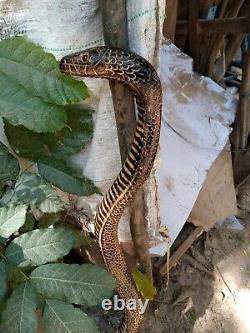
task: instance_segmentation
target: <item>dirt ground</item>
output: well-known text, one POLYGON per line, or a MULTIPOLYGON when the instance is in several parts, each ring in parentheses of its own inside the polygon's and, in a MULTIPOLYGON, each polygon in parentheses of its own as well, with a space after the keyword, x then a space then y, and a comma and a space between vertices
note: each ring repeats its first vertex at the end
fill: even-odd
POLYGON ((146 321, 142 333, 216 333, 250 333, 250 327, 250 216, 243 220, 233 221, 228 221, 201 236, 170 273, 169 284, 166 279, 160 281, 160 292, 155 302, 148 308, 146 321))

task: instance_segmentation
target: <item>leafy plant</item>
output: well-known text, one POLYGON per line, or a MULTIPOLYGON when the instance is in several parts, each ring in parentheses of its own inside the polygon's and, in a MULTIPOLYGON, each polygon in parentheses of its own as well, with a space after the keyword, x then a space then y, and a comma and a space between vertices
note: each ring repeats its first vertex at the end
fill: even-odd
POLYGON ((83 329, 87 333, 97 333, 98 329, 94 320, 80 309, 80 305, 91 306, 100 304, 103 298, 110 298, 116 285, 112 277, 105 269, 89 264, 65 263, 65 257, 83 240, 80 233, 62 222, 61 216, 68 208, 61 191, 81 195, 90 195, 98 191, 94 184, 69 163, 70 157, 84 148, 91 140, 93 131, 92 112, 75 105, 89 95, 84 84, 60 73, 57 62, 53 55, 44 52, 42 48, 23 38, 15 37, 0 42, 0 115, 4 123, 4 133, 8 140, 8 147, 0 142, 0 332, 10 333, 36 333, 40 320, 46 333, 72 333, 83 329), (24 158, 30 167, 23 169, 24 158))
POLYGON ((54 132, 59 130, 66 126, 67 118, 64 106, 68 104, 73 104, 85 99, 88 95, 86 86, 70 77, 60 73, 57 62, 53 55, 44 52, 42 48, 28 41, 22 37, 17 37, 2 41, 0 44, 0 84, 1 88, 0 95, 0 115, 8 120, 14 125, 22 125, 31 130, 38 132, 54 132))
POLYGON ((79 332, 84 329, 85 333, 86 332, 98 333, 98 330, 94 322, 87 315, 83 314, 83 312, 69 304, 61 301, 55 300, 47 300, 46 303, 44 313, 44 323, 45 331, 49 333, 62 333, 75 332, 79 332))

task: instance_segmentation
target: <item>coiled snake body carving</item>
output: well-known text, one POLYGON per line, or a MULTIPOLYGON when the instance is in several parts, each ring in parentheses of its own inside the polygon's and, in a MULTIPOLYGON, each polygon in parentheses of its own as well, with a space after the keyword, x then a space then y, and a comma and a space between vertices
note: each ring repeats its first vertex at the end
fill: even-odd
MULTIPOLYGON (((133 197, 136 192, 148 177, 152 167, 157 152, 160 132, 162 97, 161 85, 157 74, 152 65, 143 58, 138 55, 119 49, 114 49, 106 47, 97 47, 64 57, 61 61, 60 68, 62 72, 76 76, 84 76, 89 77, 104 78, 117 81, 127 86, 132 92, 136 99, 138 110, 137 125, 135 130, 134 139, 127 158, 117 178, 109 190, 104 197, 100 205, 95 218, 95 236, 97 237, 102 255, 107 268, 115 278, 118 286, 117 289, 119 294, 125 301, 129 299, 139 300, 140 296, 136 288, 132 279, 122 251, 119 245, 117 231, 120 218, 124 210, 133 197)), ((135 310, 126 310, 124 319, 118 330, 121 333, 126 332, 131 333, 135 333, 139 331, 142 320, 142 316, 138 308, 135 310)))

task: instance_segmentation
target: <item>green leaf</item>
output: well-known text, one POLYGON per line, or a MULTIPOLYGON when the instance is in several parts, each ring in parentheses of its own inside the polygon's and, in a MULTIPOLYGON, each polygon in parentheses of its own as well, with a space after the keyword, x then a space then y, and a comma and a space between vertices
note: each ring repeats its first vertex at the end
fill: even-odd
POLYGON ((81 332, 88 333, 97 333, 99 332, 94 320, 89 317, 79 309, 70 304, 60 301, 51 299, 46 301, 43 317, 45 333, 77 333, 81 332))
POLYGON ((5 262, 3 261, 4 260, 0 261, 0 303, 1 301, 5 295, 7 291, 7 271, 5 262))
POLYGON ((100 304, 104 298, 110 298, 115 287, 115 282, 112 276, 104 269, 90 264, 78 265, 74 264, 70 265, 64 264, 49 264, 36 268, 31 274, 29 279, 38 292, 49 298, 54 298, 76 304, 84 304, 90 306, 100 304))
POLYGON ((35 312, 37 306, 35 293, 31 285, 27 281, 17 287, 13 292, 8 301, 5 309, 2 315, 2 325, 4 333, 35 333, 37 328, 37 317, 35 312))
POLYGON ((25 222, 26 212, 27 210, 27 206, 23 205, 17 205, 19 206, 11 205, 9 206, 0 208, 0 236, 7 238, 15 232, 19 230, 19 229, 25 222))
POLYGON ((51 154, 46 144, 46 136, 48 135, 54 136, 50 133, 43 134, 45 133, 36 133, 28 129, 23 126, 12 126, 9 122, 5 120, 4 123, 4 130, 10 144, 12 148, 18 156, 37 162, 42 156, 46 156, 51 154), (22 138, 22 140, 19 139, 22 138))
POLYGON ((12 204, 15 205, 17 205, 21 203, 14 190, 10 190, 6 192, 3 196, 0 201, 0 207, 8 206, 12 204))
POLYGON ((15 193, 19 200, 21 202, 32 205, 39 203, 46 199, 46 195, 43 187, 45 184, 41 177, 37 175, 34 173, 28 172, 24 172, 18 179, 15 185, 15 193))
POLYGON ((92 111, 86 109, 82 109, 76 105, 74 109, 72 105, 71 107, 67 109, 67 116, 68 120, 67 122, 67 126, 60 131, 55 133, 56 134, 51 134, 46 137, 46 143, 49 148, 52 156, 58 159, 67 160, 72 155, 77 153, 86 147, 86 145, 90 142, 92 138, 93 130, 92 111))
POLYGON ((5 182, 11 180, 16 180, 20 170, 18 161, 14 157, 14 156, 10 154, 6 146, 4 145, 0 142, 0 182, 4 183, 5 182))
POLYGON ((30 212, 27 212, 26 217, 25 224, 20 228, 19 233, 23 234, 24 233, 28 232, 34 229, 35 223, 36 222, 33 216, 30 212))
POLYGON ((0 245, 5 243, 7 239, 3 237, 0 236, 0 245))
POLYGON ((7 122, 5 122, 5 133, 12 147, 19 156, 36 162, 41 159, 48 156, 52 156, 59 159, 67 160, 72 155, 82 150, 91 139, 93 130, 92 117, 92 112, 88 110, 76 109, 71 107, 67 112, 67 126, 61 130, 54 133, 42 134, 44 133, 36 133, 27 129, 23 126, 13 126, 7 122), (22 136, 22 140, 18 139, 22 136))
POLYGON ((66 120, 66 114, 63 105, 76 103, 82 100, 88 96, 86 86, 81 82, 75 80, 71 77, 61 74, 58 67, 58 63, 55 59, 54 56, 43 51, 41 47, 34 44, 22 37, 15 37, 0 42, 0 115, 6 118, 14 125, 23 125, 31 130, 38 132, 53 132, 64 127, 66 120))
POLYGON ((40 210, 45 213, 54 213, 59 211, 63 209, 63 204, 57 194, 56 190, 52 188, 52 186, 44 182, 44 180, 39 176, 33 173, 25 172, 19 178, 16 183, 15 188, 15 193, 19 200, 21 202, 32 205, 37 205, 40 210))
POLYGON ((94 193, 99 193, 99 191, 92 181, 85 177, 77 175, 76 172, 62 161, 57 160, 53 158, 48 158, 38 163, 38 170, 40 175, 49 182, 58 187, 62 190, 69 193, 73 193, 82 196, 88 196, 94 193))
POLYGON ((0 184, 0 198, 4 193, 4 185, 1 181, 0 184))
POLYGON ((46 195, 46 199, 40 203, 41 204, 37 207, 44 213, 55 213, 60 211, 63 210, 63 204, 56 192, 53 188, 46 185, 45 186, 44 184, 43 189, 46 195))
POLYGON ((34 269, 35 268, 31 266, 23 267, 18 267, 7 261, 6 260, 6 264, 8 275, 8 286, 10 290, 11 290, 15 289, 18 285, 27 281, 30 274, 34 269))
POLYGON ((75 233, 70 229, 63 227, 58 227, 53 229, 39 229, 28 232, 14 239, 7 248, 5 254, 6 260, 13 264, 18 265, 24 263, 34 265, 32 266, 42 265, 46 263, 55 261, 69 253, 69 252, 75 245, 77 241, 77 237, 75 233))
POLYGON ((84 83, 74 80, 72 77, 62 74, 59 69, 59 64, 53 55, 45 52, 42 47, 35 44, 23 37, 15 37, 0 42, 0 71, 5 74, 8 78, 12 79, 16 82, 32 95, 40 97, 47 102, 59 105, 74 104, 88 97, 87 89, 84 83))
POLYGON ((132 272, 132 275, 138 289, 145 299, 148 299, 153 300, 157 293, 156 288, 154 287, 152 279, 146 275, 141 272, 141 271, 137 269, 132 272))
POLYGON ((13 125, 23 125, 29 129, 38 132, 53 132, 64 127, 66 123, 66 115, 64 107, 56 105, 50 104, 37 97, 32 95, 16 83, 0 72, 0 116, 7 119, 13 125))
POLYGON ((55 213, 47 213, 43 214, 43 215, 39 220, 37 224, 38 227, 41 228, 48 228, 50 226, 55 224, 61 220, 61 213, 59 212, 55 213))

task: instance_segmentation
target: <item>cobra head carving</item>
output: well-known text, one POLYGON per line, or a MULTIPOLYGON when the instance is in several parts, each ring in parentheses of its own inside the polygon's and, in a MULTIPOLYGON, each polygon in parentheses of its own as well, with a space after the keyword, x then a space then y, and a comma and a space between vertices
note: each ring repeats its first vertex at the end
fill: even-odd
POLYGON ((96 48, 91 48, 81 52, 66 56, 61 59, 60 66, 61 71, 76 76, 82 76, 114 79, 129 85, 144 85, 150 82, 151 86, 155 79, 158 83, 158 77, 155 78, 155 72, 152 66, 139 55, 133 54, 121 49, 114 49, 106 47, 98 47, 96 48))

